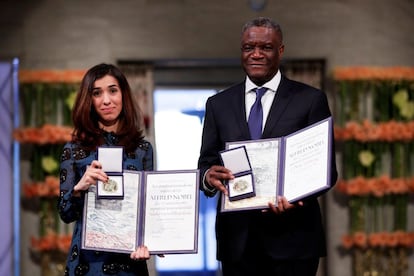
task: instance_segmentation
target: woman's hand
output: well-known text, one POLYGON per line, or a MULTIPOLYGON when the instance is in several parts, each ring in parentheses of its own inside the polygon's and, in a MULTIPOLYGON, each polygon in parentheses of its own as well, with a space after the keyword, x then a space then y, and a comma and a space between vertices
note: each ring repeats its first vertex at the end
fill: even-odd
POLYGON ((144 245, 137 247, 136 251, 135 251, 130 254, 130 258, 134 260, 146 260, 150 259, 150 254, 148 248, 144 245))
POLYGON ((84 174, 80 180, 74 187, 75 195, 79 195, 81 190, 82 191, 88 190, 88 189, 91 185, 95 185, 98 180, 105 182, 108 180, 108 176, 106 174, 102 169, 102 166, 100 162, 96 160, 93 160, 90 166, 88 166, 84 174))

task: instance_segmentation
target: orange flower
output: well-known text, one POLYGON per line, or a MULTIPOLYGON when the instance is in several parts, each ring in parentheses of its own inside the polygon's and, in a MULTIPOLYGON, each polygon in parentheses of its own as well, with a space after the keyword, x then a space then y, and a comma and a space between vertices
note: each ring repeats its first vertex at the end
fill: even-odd
POLYGON ((344 128, 339 128, 341 127, 334 126, 334 135, 335 139, 339 141, 346 140, 345 136, 345 132, 344 128))
POLYGON ((335 187, 336 190, 341 193, 346 194, 347 192, 347 184, 345 180, 341 179, 339 179, 336 184, 335 187))
POLYGON ((37 191, 36 186, 31 184, 25 183, 22 188, 23 188, 23 193, 26 198, 29 198, 37 196, 37 191))
POLYGON ((390 188, 389 186, 391 192, 395 194, 403 194, 408 192, 408 186, 407 186, 404 178, 399 178, 391 180, 390 188))
POLYGON ((412 124, 406 124, 400 123, 400 139, 403 141, 411 141, 413 138, 413 133, 412 124))
POLYGON ((377 197, 381 197, 384 196, 385 192, 385 187, 382 183, 382 182, 375 178, 372 178, 367 180, 367 186, 371 187, 369 188, 372 194, 377 197))
POLYGON ((59 195, 60 183, 59 179, 57 177, 51 176, 47 176, 45 180, 45 185, 48 187, 49 191, 49 195, 52 196, 57 196, 59 195))
POLYGON ((365 178, 361 176, 359 176, 355 178, 350 182, 355 182, 355 184, 358 188, 358 195, 369 195, 370 191, 370 188, 368 184, 367 186, 367 182, 365 178))
POLYGON ((42 144, 41 145, 47 144, 51 144, 62 143, 70 141, 72 136, 72 128, 67 126, 59 126, 46 124, 40 128, 35 128, 31 127, 16 129, 13 134, 14 139, 19 142, 24 143, 42 144))
POLYGON ((354 139, 361 142, 378 141, 394 142, 395 141, 410 141, 414 139, 414 121, 406 122, 396 122, 395 120, 391 120, 387 122, 377 124, 364 120, 361 125, 353 121, 347 123, 344 128, 339 127, 335 127, 335 139, 339 141, 353 140, 354 139))
POLYGON ((42 183, 36 183, 37 191, 38 196, 43 197, 47 197, 49 194, 49 187, 46 185, 42 183))
POLYGON ((388 232, 379 232, 378 234, 379 238, 380 246, 384 247, 388 244, 386 244, 387 238, 389 234, 388 232))
POLYGON ((342 244, 345 249, 349 249, 353 247, 354 243, 353 236, 349 235, 343 235, 342 238, 342 244))
POLYGON ((47 137, 47 142, 51 144, 58 143, 59 141, 59 131, 53 126, 49 124, 45 124, 42 128, 43 135, 46 137, 47 137))
POLYGON ((42 237, 37 238, 33 237, 31 237, 31 248, 36 251, 42 252, 47 251, 58 250, 65 253, 69 251, 70 246, 71 242, 71 235, 69 234, 61 235, 57 235, 57 234, 53 232, 49 232, 48 234, 42 237))
POLYGON ((23 131, 22 135, 23 141, 25 140, 29 142, 35 142, 38 136, 38 132, 36 128, 29 128, 25 131, 23 131))
POLYGON ((355 133, 359 131, 360 127, 358 123, 354 121, 349 121, 345 126, 345 132, 349 134, 346 135, 346 137, 351 137, 348 139, 354 139, 355 137, 355 133))
POLYGON ((355 178, 347 180, 339 179, 336 186, 337 191, 348 195, 355 196, 360 196, 373 195, 377 197, 381 197, 387 194, 405 194, 410 192, 414 192, 414 178, 402 178, 392 179, 387 175, 383 175, 376 178, 366 178, 359 176, 355 178))
POLYGON ((37 196, 42 197, 56 197, 59 195, 60 183, 59 178, 58 178, 54 176, 48 176, 45 178, 45 182, 36 182, 24 183, 23 186, 23 192, 24 196, 28 198, 37 196))
POLYGON ((352 67, 341 67, 335 68, 333 73, 334 79, 339 80, 414 80, 414 68, 412 67, 394 66, 396 67, 373 67, 356 66, 352 67))
POLYGON ((386 235, 384 237, 385 245, 389 247, 396 247, 398 245, 399 239, 398 241, 398 236, 393 233, 386 233, 386 235))
POLYGON ((370 233, 368 236, 368 244, 372 247, 379 247, 383 245, 382 240, 383 242, 383 233, 381 232, 377 232, 379 233, 370 233))
POLYGON ((410 178, 412 179, 407 179, 407 185, 410 192, 414 192, 414 178, 410 178))
POLYGON ((366 133, 367 139, 367 141, 372 141, 379 140, 381 136, 381 132, 379 127, 377 126, 379 125, 375 125, 370 121, 366 119, 361 123, 366 133))
POLYGON ((63 236, 59 236, 57 240, 57 249, 61 251, 62 252, 67 252, 69 251, 72 239, 72 236, 70 235, 65 235, 63 236))
POLYGON ((356 246, 360 248, 366 248, 367 246, 367 237, 366 233, 362 232, 358 231, 360 232, 355 232, 353 236, 354 241, 355 245, 356 246))
POLYGON ((408 234, 404 231, 398 230, 400 231, 396 231, 392 233, 397 241, 397 245, 403 245, 404 242, 406 242, 405 238, 407 235, 408 234))
POLYGON ((348 181, 347 186, 347 194, 352 196, 359 195, 360 195, 360 187, 357 181, 351 180, 352 181, 348 181))
POLYGON ((414 247, 414 232, 409 232, 411 233, 407 233, 407 237, 406 237, 408 242, 406 243, 410 246, 408 247, 414 247))
POLYGON ((390 186, 391 180, 389 176, 387 175, 383 175, 376 179, 378 183, 377 186, 379 189, 383 190, 384 195, 385 194, 389 194, 390 192, 390 186))
POLYGON ((31 239, 32 248, 38 251, 49 251, 54 249, 55 247, 55 245, 56 235, 51 233, 43 237, 41 237, 37 239, 33 237, 31 239))
POLYGON ((358 141, 367 142, 367 137, 366 133, 363 128, 359 126, 360 127, 356 128, 353 134, 354 138, 358 141))
POLYGON ((362 232, 356 232, 352 235, 347 234, 342 236, 342 245, 345 249, 349 249, 355 246, 360 248, 373 247, 387 247, 394 248, 400 246, 407 248, 412 248, 414 245, 414 232, 397 231, 393 232, 374 232, 367 235, 366 233, 362 232))
POLYGON ((19 81, 23 83, 40 83, 38 82, 45 83, 80 83, 86 71, 84 70, 20 70, 19 75, 19 81))

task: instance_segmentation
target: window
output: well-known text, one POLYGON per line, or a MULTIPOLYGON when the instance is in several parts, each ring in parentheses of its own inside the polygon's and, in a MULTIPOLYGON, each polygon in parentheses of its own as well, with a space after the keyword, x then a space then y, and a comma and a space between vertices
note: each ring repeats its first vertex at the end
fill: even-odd
MULTIPOLYGON (((202 124, 204 116, 204 108, 207 98, 217 92, 215 89, 156 89, 154 92, 154 104, 155 118, 154 118, 157 170, 166 170, 193 169, 197 168, 197 163, 201 144, 202 128, 202 124)), ((199 241, 197 254, 168 255, 163 258, 156 258, 156 267, 159 276, 186 275, 216 275, 218 264, 216 260, 216 254, 215 231, 214 227, 215 221, 216 203, 215 199, 207 198, 202 194, 200 194, 199 219, 199 241)))

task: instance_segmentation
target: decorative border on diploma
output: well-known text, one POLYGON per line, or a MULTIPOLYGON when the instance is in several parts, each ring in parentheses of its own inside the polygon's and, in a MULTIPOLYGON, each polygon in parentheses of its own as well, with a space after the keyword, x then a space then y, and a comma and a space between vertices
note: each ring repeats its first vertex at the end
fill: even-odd
POLYGON ((143 209, 143 228, 142 243, 146 245, 152 254, 160 254, 197 253, 198 249, 198 219, 199 197, 199 170, 179 170, 177 171, 148 171, 144 172, 146 184, 144 190, 145 197, 142 203, 146 205, 143 209))
POLYGON ((83 215, 82 242, 81 249, 125 253, 130 253, 135 250, 138 245, 145 244, 149 249, 151 254, 160 254, 197 253, 198 247, 198 219, 199 197, 199 170, 183 170, 181 171, 169 171, 149 172, 123 171, 125 195, 123 199, 97 199, 96 194, 96 186, 91 186, 85 196, 83 215), (170 204, 163 203, 159 204, 161 198, 150 197, 159 191, 165 199, 169 198, 170 204), (168 197, 173 194, 184 195, 176 197, 168 197), (170 210, 181 210, 174 213, 170 210))
POLYGON ((99 199, 96 195, 96 186, 91 186, 85 196, 83 215, 82 242, 82 249, 124 253, 130 253, 135 250, 139 243, 137 234, 139 229, 138 226, 141 220, 140 216, 141 210, 140 199, 142 196, 142 173, 135 171, 124 171, 123 175, 125 195, 123 199, 99 199))

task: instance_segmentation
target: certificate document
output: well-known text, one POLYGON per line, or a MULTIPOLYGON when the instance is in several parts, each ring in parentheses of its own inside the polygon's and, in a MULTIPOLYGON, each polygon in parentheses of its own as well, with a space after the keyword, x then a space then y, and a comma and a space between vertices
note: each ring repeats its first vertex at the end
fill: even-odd
POLYGON ((198 235, 199 170, 188 170, 184 171, 147 171, 143 172, 123 171, 124 185, 124 199, 110 199, 97 197, 95 185, 91 187, 85 197, 83 216, 82 243, 82 249, 113 252, 130 253, 140 245, 146 245, 152 254, 197 253, 198 235))
POLYGON ((254 209, 263 209, 268 208, 268 202, 276 203, 276 199, 278 195, 285 196, 289 202, 295 202, 322 191, 330 188, 330 175, 332 138, 332 118, 330 117, 305 128, 286 136, 278 138, 254 140, 234 142, 226 144, 226 148, 230 148, 237 147, 241 145, 245 146, 251 163, 255 184, 256 192, 256 196, 231 202, 227 196, 222 196, 221 207, 221 212, 254 209))
POLYGON ((228 196, 222 196, 221 209, 223 211, 230 211, 252 209, 263 209, 268 208, 268 202, 276 202, 277 181, 278 153, 279 151, 280 139, 263 139, 261 140, 253 140, 230 143, 226 143, 226 148, 230 149, 238 147, 242 145, 245 146, 250 162, 252 169, 255 186, 255 196, 235 201, 230 201, 228 196))
POLYGON ((283 148, 282 157, 284 161, 280 180, 279 190, 279 194, 284 195, 289 202, 297 201, 325 189, 330 188, 330 174, 332 137, 331 132, 331 119, 327 119, 322 122, 313 125, 307 128, 286 137, 284 141, 285 143, 283 148))
POLYGON ((196 253, 198 226, 198 186, 195 185, 199 173, 179 172, 175 172, 174 174, 163 172, 146 173, 145 200, 144 198, 145 209, 143 209, 143 242, 153 253, 196 253))

